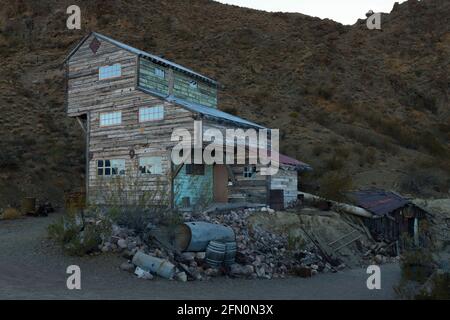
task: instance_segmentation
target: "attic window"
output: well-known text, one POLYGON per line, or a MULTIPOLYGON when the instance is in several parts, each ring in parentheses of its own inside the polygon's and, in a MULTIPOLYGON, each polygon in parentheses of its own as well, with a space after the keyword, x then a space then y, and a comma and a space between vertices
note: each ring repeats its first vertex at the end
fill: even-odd
POLYGON ((121 75, 121 64, 116 64, 108 66, 103 66, 99 68, 99 80, 102 80, 111 78, 120 77, 121 75))
POLYGON ((91 42, 89 46, 89 47, 94 54, 96 54, 99 48, 101 43, 100 42, 97 38, 94 37, 94 38, 91 42))
POLYGON ((159 68, 155 68, 155 72, 154 70, 156 76, 160 78, 165 78, 165 72, 164 70, 159 68))

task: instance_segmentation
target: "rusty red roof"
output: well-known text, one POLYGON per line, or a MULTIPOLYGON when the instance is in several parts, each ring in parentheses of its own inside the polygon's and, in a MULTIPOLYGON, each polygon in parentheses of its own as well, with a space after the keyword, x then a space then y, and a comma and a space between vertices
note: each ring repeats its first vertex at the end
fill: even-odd
POLYGON ((381 190, 382 189, 372 189, 368 190, 364 190, 352 192, 349 193, 350 198, 355 201, 355 204, 369 211, 374 214, 379 216, 383 216, 397 209, 401 208, 410 203, 411 203, 409 199, 404 198, 394 192, 381 190))

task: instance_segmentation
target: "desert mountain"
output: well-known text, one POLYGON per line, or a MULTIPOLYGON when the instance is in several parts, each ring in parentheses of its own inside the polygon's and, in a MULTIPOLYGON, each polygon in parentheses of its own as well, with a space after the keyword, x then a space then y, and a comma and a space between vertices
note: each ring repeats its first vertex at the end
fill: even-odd
POLYGON ((219 108, 281 131, 283 152, 310 164, 316 169, 303 180, 304 188, 332 196, 345 189, 376 186, 422 196, 448 195, 450 183, 450 89, 450 2, 446 0, 411 0, 394 6, 390 14, 382 14, 382 30, 369 30, 363 19, 350 26, 294 13, 271 13, 225 5, 209 0, 144 0, 76 1, 81 8, 82 30, 66 29, 66 8, 73 3, 69 1, 1 1, 0 8, 0 111, 0 205, 15 204, 22 197, 30 194, 55 201, 61 200, 63 191, 80 189, 84 180, 83 134, 75 120, 66 117, 64 109, 64 75, 61 64, 68 52, 88 31, 96 31, 186 66, 219 81, 222 86, 219 98, 219 108))

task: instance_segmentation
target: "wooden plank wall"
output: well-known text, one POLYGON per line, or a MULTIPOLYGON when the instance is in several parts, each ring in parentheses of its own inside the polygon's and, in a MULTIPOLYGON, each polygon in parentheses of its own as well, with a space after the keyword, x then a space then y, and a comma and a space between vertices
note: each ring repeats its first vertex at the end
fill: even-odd
POLYGON ((181 127, 193 130, 193 121, 191 112, 183 108, 136 90, 136 56, 126 51, 101 40, 101 44, 97 53, 93 54, 88 45, 93 39, 88 39, 69 60, 68 81, 68 116, 74 116, 90 114, 88 126, 90 131, 89 142, 89 150, 93 157, 89 161, 89 180, 90 200, 95 201, 96 196, 102 192, 102 188, 108 181, 97 176, 97 159, 125 159, 128 173, 137 170, 139 156, 162 156, 163 175, 146 175, 140 179, 144 190, 156 189, 156 183, 170 184, 169 172, 171 168, 170 155, 169 151, 176 142, 169 141, 174 128, 181 127), (155 105, 164 105, 165 111, 164 120, 139 123, 138 115, 140 107, 147 107, 155 105), (114 64, 119 62, 122 66, 122 77, 98 81, 98 67, 114 64), (99 124, 100 112, 122 111, 122 123, 118 125, 103 127, 99 124), (130 158, 130 152, 132 148, 135 152, 135 158, 130 158))
POLYGON ((271 176, 270 188, 273 190, 280 189, 284 190, 284 206, 288 207, 293 204, 297 201, 298 189, 298 175, 296 170, 290 170, 287 168, 282 166, 275 175, 271 176))

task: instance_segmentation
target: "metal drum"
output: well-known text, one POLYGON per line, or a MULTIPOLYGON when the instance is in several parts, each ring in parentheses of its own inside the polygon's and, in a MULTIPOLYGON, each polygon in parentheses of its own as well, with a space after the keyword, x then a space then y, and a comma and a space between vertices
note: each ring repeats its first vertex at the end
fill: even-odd
POLYGON ((225 255, 226 247, 225 243, 220 242, 216 241, 210 241, 206 249, 206 263, 212 267, 220 267, 222 264, 224 260, 225 255))
POLYGON ((224 258, 224 264, 227 266, 229 266, 235 263, 235 259, 237 247, 236 242, 232 241, 234 242, 226 242, 225 245, 226 246, 224 258))

